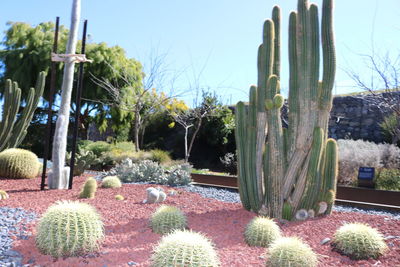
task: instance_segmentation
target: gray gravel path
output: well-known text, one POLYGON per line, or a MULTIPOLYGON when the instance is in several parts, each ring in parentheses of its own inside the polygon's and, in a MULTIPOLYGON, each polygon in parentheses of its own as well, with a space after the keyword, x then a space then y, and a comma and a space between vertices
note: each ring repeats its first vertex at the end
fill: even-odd
POLYGON ((22 266, 22 256, 19 252, 12 250, 13 237, 17 239, 26 239, 30 238, 30 234, 27 231, 26 224, 33 220, 37 219, 37 215, 33 213, 27 212, 20 208, 16 208, 0 207, 0 267, 18 266, 22 266))

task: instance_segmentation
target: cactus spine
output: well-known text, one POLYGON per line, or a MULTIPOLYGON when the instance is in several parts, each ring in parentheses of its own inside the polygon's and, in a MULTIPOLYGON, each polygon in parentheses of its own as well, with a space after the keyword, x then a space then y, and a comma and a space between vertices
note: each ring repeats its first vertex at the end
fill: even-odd
POLYGON ((27 129, 32 119, 35 110, 43 93, 45 82, 45 73, 40 71, 35 88, 30 88, 28 96, 26 100, 26 104, 22 112, 19 116, 17 115, 20 107, 21 99, 21 90, 16 82, 12 82, 9 78, 6 82, 6 85, 4 93, 4 97, 3 112, 0 123, 0 152, 8 148, 18 147, 25 137, 27 132, 27 129))
POLYGON ((332 91, 336 68, 332 18, 333 0, 323 0, 321 29, 319 24, 318 7, 314 4, 309 4, 308 0, 299 0, 297 11, 290 14, 289 21, 289 67, 288 129, 282 128, 281 111, 284 101, 280 91, 280 7, 274 6, 271 19, 265 20, 263 32, 263 41, 258 50, 258 83, 250 87, 250 100, 247 108, 243 102, 237 103, 236 118, 236 136, 238 160, 239 190, 244 208, 270 217, 292 219, 298 210, 304 210, 311 214, 305 214, 309 217, 323 213, 330 213, 335 193, 337 170, 337 146, 335 141, 331 139, 327 140, 328 119, 332 104, 332 91), (323 65, 322 81, 319 80, 320 58, 320 45, 321 41, 323 65), (329 208, 320 209, 321 205, 329 208))

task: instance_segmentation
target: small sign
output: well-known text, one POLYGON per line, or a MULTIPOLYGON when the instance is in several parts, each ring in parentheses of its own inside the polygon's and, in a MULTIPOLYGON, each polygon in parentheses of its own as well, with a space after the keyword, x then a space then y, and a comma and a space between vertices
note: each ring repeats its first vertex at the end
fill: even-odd
POLYGON ((358 177, 358 186, 365 187, 369 187, 373 188, 374 186, 375 168, 369 167, 361 167, 359 168, 358 177))

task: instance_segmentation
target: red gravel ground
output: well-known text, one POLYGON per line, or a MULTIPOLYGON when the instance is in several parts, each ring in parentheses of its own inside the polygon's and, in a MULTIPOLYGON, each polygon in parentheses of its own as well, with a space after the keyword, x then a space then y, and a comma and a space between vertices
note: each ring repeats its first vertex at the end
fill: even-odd
MULTIPOLYGON (((149 217, 160 204, 141 204, 145 196, 145 190, 148 185, 125 185, 121 188, 115 189, 107 189, 99 188, 95 199, 81 200, 95 206, 104 218, 106 237, 98 253, 94 253, 83 257, 74 257, 62 259, 54 259, 49 256, 43 255, 36 249, 34 239, 36 222, 30 223, 29 230, 34 235, 27 240, 15 240, 14 249, 20 252, 24 257, 24 264, 33 259, 38 266, 109 266, 128 266, 127 262, 135 262, 137 266, 149 266, 152 249, 160 239, 160 235, 152 233, 149 227, 149 217), (117 194, 121 194, 125 197, 125 201, 118 201, 113 198, 117 194)), ((400 221, 384 216, 334 212, 333 215, 302 222, 291 222, 280 226, 285 236, 299 236, 306 242, 319 254, 320 266, 400 266, 400 221), (343 224, 349 222, 363 222, 379 229, 384 236, 393 236, 386 240, 390 250, 386 255, 377 260, 371 260, 353 261, 346 257, 332 251, 330 245, 320 245, 321 240, 327 237, 331 238, 335 230, 343 224)), ((193 230, 201 232, 213 240, 216 246, 222 266, 265 266, 265 249, 246 246, 243 237, 244 227, 256 215, 243 209, 240 204, 225 203, 215 200, 203 198, 199 194, 191 193, 178 189, 179 194, 168 197, 164 204, 177 206, 187 214, 189 227, 193 230)), ((0 201, 0 206, 19 207, 41 214, 46 210, 48 206, 58 200, 77 200, 78 192, 84 181, 84 176, 74 179, 74 190, 39 190, 40 179, 24 180, 0 180, 0 189, 7 190, 11 198, 0 201)), ((170 187, 162 186, 167 192, 170 187)))

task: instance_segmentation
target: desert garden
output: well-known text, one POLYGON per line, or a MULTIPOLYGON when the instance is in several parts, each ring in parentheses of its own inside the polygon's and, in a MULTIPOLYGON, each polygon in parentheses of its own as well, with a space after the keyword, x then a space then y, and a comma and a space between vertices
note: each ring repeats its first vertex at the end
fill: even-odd
MULTIPOLYGON (((82 41, 78 41, 77 33, 80 19, 80 0, 73 0, 70 31, 56 24, 55 38, 53 43, 54 24, 46 23, 34 28, 22 23, 11 23, 0 58, 5 62, 28 57, 42 51, 42 64, 52 65, 50 75, 44 71, 20 82, 21 72, 6 77, 2 94, 2 113, 0 125, 0 266, 238 266, 397 266, 400 262, 400 206, 382 204, 379 209, 364 209, 338 205, 337 186, 357 187, 360 183, 360 167, 368 167, 374 171, 370 186, 382 192, 400 191, 399 112, 400 94, 395 90, 384 93, 382 102, 393 111, 378 124, 392 142, 378 143, 358 138, 339 139, 332 129, 342 118, 335 118, 333 89, 336 71, 336 54, 333 24, 333 0, 324 0, 320 8, 306 0, 298 0, 297 11, 290 12, 287 45, 281 44, 282 22, 280 6, 273 6, 271 17, 264 22, 262 40, 257 53, 258 81, 250 87, 249 98, 239 102, 233 107, 224 106, 215 95, 202 91, 202 100, 198 106, 190 107, 178 98, 157 91, 152 83, 147 84, 139 62, 126 58, 122 49, 101 44, 88 43, 85 51, 86 21, 82 41), (237 178, 237 186, 226 188, 196 183, 193 178, 197 174, 211 174, 237 178), (281 65, 289 65, 289 91, 285 97, 281 89, 281 65), (14 50, 24 39, 34 35, 43 44, 24 55, 22 51, 31 49, 32 42, 14 50), (288 48, 288 62, 280 62, 283 46, 288 48), (57 48, 58 33, 64 54, 57 54, 57 48), (28 80, 36 83, 29 91, 23 90, 28 80), (80 64, 78 78, 74 78, 76 62, 80 64), (61 79, 56 77, 56 69, 64 71, 61 79), (104 138, 90 138, 92 131, 104 138), (206 150, 210 143, 219 149, 206 150), (59 94, 55 99, 55 87, 60 87, 59 94), (74 79, 78 84, 73 91, 74 79)), ((8 75, 16 65, 5 64, 8 75)), ((362 122, 351 126, 367 126, 362 122)))

